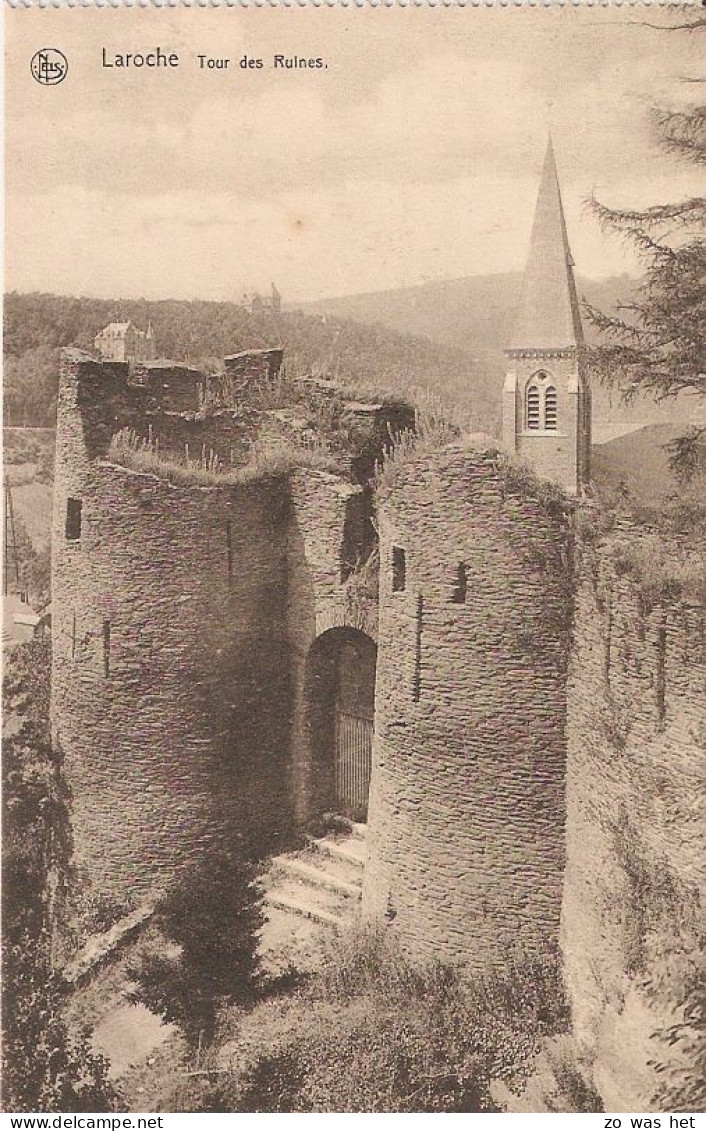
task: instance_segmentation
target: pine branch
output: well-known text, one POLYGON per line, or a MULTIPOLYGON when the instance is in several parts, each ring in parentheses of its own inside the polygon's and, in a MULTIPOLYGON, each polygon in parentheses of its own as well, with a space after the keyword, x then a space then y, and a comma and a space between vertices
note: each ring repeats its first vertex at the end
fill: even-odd
POLYGON ((668 24, 656 25, 646 21, 640 25, 656 30, 663 31, 682 31, 693 32, 706 26, 706 17, 698 17, 690 22, 674 24, 668 24))
POLYGON ((669 455, 669 463, 671 469, 680 481, 686 482, 703 473, 706 468, 706 426, 699 426, 693 428, 684 435, 676 438, 665 445, 669 455))
POLYGON ((693 197, 670 204, 662 204, 654 205, 644 210, 614 209, 600 203, 594 196, 587 201, 588 208, 594 212, 603 226, 617 228, 629 226, 630 231, 639 227, 651 227, 661 225, 668 222, 689 225, 706 221, 706 198, 693 197))
POLYGON ((668 151, 697 164, 706 163, 706 106, 696 106, 687 111, 672 111, 661 108, 653 108, 651 116, 658 133, 661 146, 668 151))

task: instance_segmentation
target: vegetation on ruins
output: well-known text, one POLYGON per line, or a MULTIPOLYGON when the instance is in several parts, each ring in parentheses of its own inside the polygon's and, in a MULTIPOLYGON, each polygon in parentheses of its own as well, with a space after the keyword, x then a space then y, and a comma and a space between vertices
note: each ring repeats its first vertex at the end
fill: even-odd
POLYGON ((3 681, 4 740, 3 745, 3 862, 2 869, 3 1011, 3 1072, 6 1110, 105 1111, 111 1107, 116 1096, 107 1076, 107 1061, 90 1050, 87 1033, 69 1024, 63 1015, 64 987, 53 963, 54 933, 61 927, 71 873, 70 865, 72 844, 68 815, 68 798, 62 775, 60 753, 52 746, 49 723, 49 677, 52 645, 43 637, 15 647, 7 657, 3 681))
MULTIPOLYGON (((677 202, 656 204, 644 210, 609 207, 594 199, 591 206, 603 226, 620 234, 637 249, 645 263, 645 274, 633 300, 622 303, 613 315, 588 306, 590 321, 609 341, 587 353, 594 373, 604 382, 618 387, 626 401, 646 392, 659 401, 687 393, 702 400, 706 394, 706 344, 703 333, 706 322, 706 243, 704 235, 706 220, 706 197, 694 196, 677 202)), ((706 105, 693 104, 679 109, 654 109, 653 120, 659 144, 670 156, 700 167, 706 165, 706 105)), ((685 480, 706 469, 706 426, 695 426, 670 444, 672 469, 685 480)), ((696 34, 706 29, 706 18, 692 17, 665 31, 696 34)))
POLYGON ((252 445, 247 463, 234 467, 228 465, 212 450, 202 449, 194 458, 186 447, 183 458, 171 451, 161 451, 157 439, 140 437, 132 429, 123 429, 113 437, 107 455, 107 460, 136 471, 159 476, 177 485, 214 487, 243 484, 265 477, 286 475, 297 467, 308 467, 323 470, 338 470, 340 465, 322 438, 315 437, 297 444, 279 439, 277 443, 257 442, 252 445))
MULTIPOLYGON (((706 1056, 706 1013, 703 996, 705 942, 702 904, 698 889, 698 856, 702 819, 698 799, 704 795, 703 736, 668 710, 660 725, 666 736, 659 748, 644 740, 641 711, 634 698, 635 682, 622 683, 616 675, 622 665, 644 676, 642 648, 649 653, 657 643, 647 637, 647 618, 658 627, 676 606, 681 596, 670 573, 670 563, 651 562, 661 552, 648 541, 637 574, 630 574, 631 589, 637 584, 639 598, 633 645, 625 637, 613 641, 614 660, 610 684, 595 706, 593 734, 589 734, 585 749, 594 771, 602 764, 620 803, 591 807, 591 820, 600 829, 612 867, 605 869, 598 911, 604 938, 613 938, 619 993, 650 1014, 655 1110, 702 1111, 706 1094, 702 1069, 706 1056)), ((617 545, 627 556, 641 540, 635 531, 617 545)), ((600 986, 604 975, 596 964, 596 977, 600 986)), ((601 608, 606 615, 608 584, 601 608)), ((659 703, 659 679, 653 691, 659 703)), ((605 579, 597 580, 599 597, 605 579)), ((607 993, 616 993, 616 981, 607 993)))
POLYGON ((568 1028, 568 1012, 559 971, 558 955, 549 948, 540 958, 513 953, 501 969, 467 981, 457 970, 439 963, 415 964, 401 954, 388 931, 359 927, 333 941, 320 969, 296 991, 264 1000, 246 1017, 231 1010, 222 1019, 221 1040, 209 1064, 219 1070, 179 1084, 162 1102, 166 1110, 254 1112, 466 1112, 499 1110, 491 1094, 491 1081, 500 1079, 519 1090, 531 1070, 541 1039, 568 1028))
MULTIPOLYGON (((380 382, 401 395, 413 395, 417 387, 448 390, 448 400, 456 389, 459 375, 474 372, 472 355, 463 350, 378 326, 363 325, 347 319, 324 319, 320 316, 287 311, 278 316, 258 315, 232 303, 195 301, 103 300, 52 295, 11 293, 5 296, 4 342, 5 360, 5 419, 7 424, 54 426, 60 349, 69 345, 91 350, 97 330, 114 319, 131 319, 138 326, 153 324, 160 355, 200 366, 210 372, 219 366, 213 359, 244 350, 282 345, 292 374, 312 374, 339 381, 364 396, 380 382)), ((492 399, 483 402, 492 419, 492 399)))
POLYGON ((577 528, 580 554, 593 561, 594 574, 601 561, 609 560, 617 575, 630 578, 637 592, 644 615, 662 603, 682 599, 703 603, 706 581, 704 574, 702 549, 706 528, 706 507, 698 483, 684 485, 679 494, 664 501, 657 507, 637 504, 626 489, 592 490, 592 500, 577 509, 577 528))
POLYGON ((376 467, 375 480, 375 488, 378 493, 390 490, 397 484, 405 466, 422 452, 431 452, 436 451, 459 439, 461 432, 461 426, 444 406, 428 401, 424 408, 416 408, 414 429, 405 429, 396 436, 391 438, 387 451, 376 467))
POLYGON ((384 494, 398 484, 406 466, 413 460, 426 453, 430 454, 455 443, 472 448, 474 444, 492 460, 500 474, 507 492, 525 495, 536 499, 548 513, 564 514, 568 511, 566 493, 553 481, 541 478, 530 464, 508 454, 500 449, 496 440, 484 433, 468 434, 466 425, 458 415, 448 411, 445 406, 433 403, 427 397, 425 406, 416 409, 414 429, 405 430, 390 440, 389 447, 376 467, 375 486, 377 492, 384 494))
MULTIPOLYGON (((653 1007, 663 1016, 667 1013, 673 1019, 667 1027, 657 1026, 652 1034, 655 1050, 651 1064, 657 1084, 653 1102, 660 1110, 703 1111, 706 1100, 706 1082, 702 1069, 706 1059, 706 1006, 703 993, 703 981, 706 970, 706 939, 698 890, 687 886, 671 869, 667 860, 651 860, 627 814, 623 812, 617 826, 612 829, 614 848, 625 884, 623 900, 630 912, 624 916, 626 971, 637 983, 653 1007)), ((704 782, 694 782, 694 797, 704 782)))
POLYGON ((244 839, 234 836, 224 844, 210 848, 196 865, 183 871, 173 887, 158 903, 152 923, 161 937, 161 945, 144 954, 140 963, 132 972, 137 986, 131 995, 132 1000, 143 1004, 166 1021, 177 1024, 192 1048, 210 1043, 214 1036, 218 1014, 229 1003, 247 1004, 255 1000, 260 984, 259 936, 264 922, 263 895, 258 879, 261 870, 255 850, 244 839))
POLYGON ((667 1064, 663 1050, 652 1063, 660 1081, 653 1101, 659 1109, 700 1113, 706 1108, 706 1073, 702 1070, 706 1060, 706 996, 703 991, 706 962, 706 934, 703 930, 693 935, 688 949, 682 949, 676 962, 673 952, 669 951, 647 976, 647 990, 651 997, 661 997, 677 1004, 679 1019, 666 1029, 655 1034, 664 1046, 678 1052, 679 1064, 675 1067, 672 1056, 667 1064))

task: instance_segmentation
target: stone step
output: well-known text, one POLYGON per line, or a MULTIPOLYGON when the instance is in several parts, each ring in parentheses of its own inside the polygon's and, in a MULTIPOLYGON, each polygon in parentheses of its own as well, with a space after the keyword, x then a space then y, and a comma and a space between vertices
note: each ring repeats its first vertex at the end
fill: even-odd
POLYGON ((357 860, 353 861, 339 854, 331 854, 325 851, 321 851, 317 845, 310 841, 304 849, 299 851, 296 855, 307 864, 343 882, 360 888, 362 884, 362 870, 357 860))
POLYGON ((273 869, 278 873, 287 875, 314 886, 327 889, 346 898, 361 899, 361 885, 344 878, 325 868, 326 861, 323 857, 282 855, 273 858, 272 863, 273 869), (324 866, 316 866, 314 860, 321 862, 324 866))
POLYGON ((317 890, 309 886, 305 886, 294 881, 281 880, 266 892, 266 903, 275 908, 339 930, 344 924, 346 916, 321 902, 317 897, 317 890))
POLYGON ((367 857, 367 848, 364 840, 357 838, 350 837, 343 839, 336 839, 331 835, 321 838, 310 838, 310 843, 320 853, 344 861, 362 871, 365 865, 367 857))

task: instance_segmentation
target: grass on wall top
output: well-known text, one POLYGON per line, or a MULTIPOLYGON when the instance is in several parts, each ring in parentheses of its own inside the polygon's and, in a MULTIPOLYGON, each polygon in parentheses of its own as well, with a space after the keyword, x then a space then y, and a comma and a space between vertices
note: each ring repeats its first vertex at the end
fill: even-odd
POLYGON ((445 406, 429 403, 425 407, 417 409, 415 429, 404 431, 391 440, 388 450, 376 468, 375 485, 378 497, 404 483, 404 471, 421 456, 438 454, 445 448, 457 443, 463 444, 465 436, 471 451, 475 445, 479 454, 483 452, 491 457, 507 491, 535 499, 550 513, 562 516, 571 507, 571 501, 565 492, 552 481, 541 478, 530 465, 504 452, 496 439, 484 433, 473 432, 473 423, 449 413, 445 406))
POLYGON ((235 467, 228 465, 211 449, 202 448, 196 457, 189 456, 188 447, 182 457, 171 451, 160 451, 157 439, 141 438, 132 429, 123 429, 113 437, 107 455, 108 461, 129 469, 154 475, 176 485, 187 486, 221 487, 252 482, 265 478, 283 476, 298 468, 306 467, 330 471, 341 470, 340 464, 321 440, 315 438, 311 443, 299 445, 283 440, 272 443, 256 443, 251 447, 248 462, 235 467))

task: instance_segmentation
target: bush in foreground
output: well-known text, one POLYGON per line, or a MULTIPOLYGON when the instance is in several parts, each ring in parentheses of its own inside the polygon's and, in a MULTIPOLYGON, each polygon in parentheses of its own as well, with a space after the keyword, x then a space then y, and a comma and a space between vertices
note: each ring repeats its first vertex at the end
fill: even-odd
POLYGON ((2 772, 3 795, 2 940, 3 944, 2 1049, 4 1110, 75 1112, 110 1110, 118 1098, 107 1077, 107 1061, 91 1052, 87 1034, 71 1025, 64 1016, 64 987, 52 964, 58 929, 67 926, 63 918, 70 878, 72 845, 68 816, 68 794, 62 775, 61 752, 52 744, 49 723, 49 679, 52 647, 47 639, 36 638, 8 653, 3 678, 4 738, 2 772))
POLYGON ((528 1075, 541 1039, 567 1028, 568 1018, 556 954, 537 959, 509 955, 501 970, 466 982, 456 970, 440 964, 414 965, 398 952, 390 935, 377 930, 363 930, 337 940, 322 968, 300 992, 263 1002, 246 1017, 241 1014, 224 1018, 224 1029, 232 1023, 234 1039, 223 1044, 212 1059, 220 1072, 190 1084, 165 1100, 164 1110, 259 1112, 471 1112, 496 1110, 489 1085, 500 1078, 517 1090, 528 1075))

